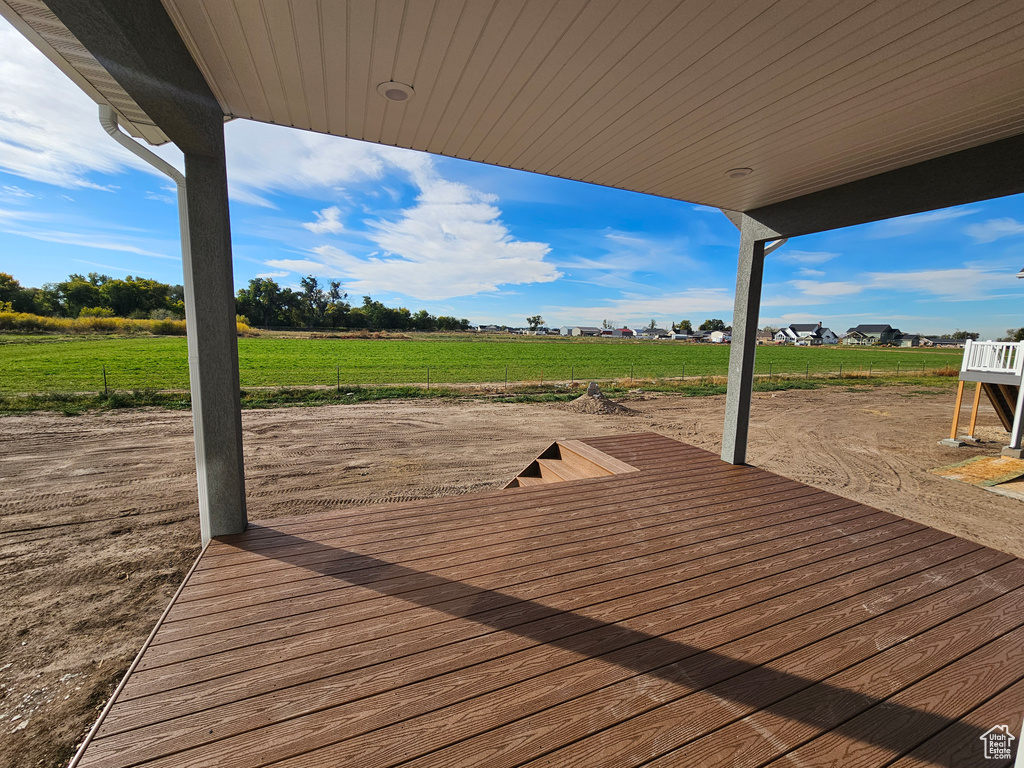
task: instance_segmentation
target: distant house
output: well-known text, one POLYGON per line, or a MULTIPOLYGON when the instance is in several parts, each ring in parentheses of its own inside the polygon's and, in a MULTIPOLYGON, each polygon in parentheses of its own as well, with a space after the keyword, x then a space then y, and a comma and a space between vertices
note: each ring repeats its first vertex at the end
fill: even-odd
POLYGON ((960 348, 964 347, 964 340, 941 337, 929 337, 922 340, 922 345, 927 346, 954 348, 960 348))
POLYGON ((731 341, 731 334, 725 331, 711 331, 708 337, 712 343, 727 343, 731 341))
POLYGON ((860 325, 849 329, 843 339, 843 345, 861 345, 888 344, 892 342, 894 337, 902 332, 888 325, 869 325, 860 325))
POLYGON ((580 326, 567 326, 560 329, 561 335, 566 336, 584 336, 588 337, 599 336, 602 334, 602 330, 596 327, 580 326))
POLYGON ((901 347, 917 347, 921 345, 922 337, 917 334, 907 334, 899 333, 893 337, 892 344, 901 347))
POLYGON ((764 344, 772 342, 774 339, 773 335, 770 331, 760 330, 756 332, 756 344, 764 344))
POLYGON ((774 336, 775 341, 783 343, 792 343, 816 346, 827 344, 836 344, 839 340, 837 335, 820 323, 814 324, 792 324, 780 329, 774 336))
POLYGON ((483 333, 497 333, 501 332, 501 328, 495 325, 482 325, 478 327, 478 332, 483 333))
POLYGON ((660 328, 654 327, 656 328, 645 328, 636 333, 640 338, 658 338, 663 337, 668 338, 670 335, 670 331, 660 328))

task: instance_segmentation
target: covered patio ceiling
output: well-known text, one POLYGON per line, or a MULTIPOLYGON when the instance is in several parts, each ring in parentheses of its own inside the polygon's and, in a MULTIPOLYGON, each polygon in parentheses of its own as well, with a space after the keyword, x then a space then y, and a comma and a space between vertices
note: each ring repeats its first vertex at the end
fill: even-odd
MULTIPOLYGON (((252 119, 747 212, 790 201, 1024 133, 1024 6, 1016 0, 853 0, 841 3, 768 0, 385 0, 370 2, 289 0, 162 0, 163 6, 226 117, 252 119), (406 101, 388 101, 377 88, 390 80, 412 87, 406 101)), ((112 105, 129 131, 154 143, 168 140, 162 129, 103 66, 103 51, 93 53, 60 21, 62 2, 3 0, 0 10, 97 101, 112 105)), ((1016 164, 1012 177, 1024 188, 1016 142, 991 153, 970 155, 944 174, 983 168, 991 190, 965 191, 962 197, 990 197, 1019 190, 992 178, 992 166, 1016 164)), ((961 200, 938 199, 861 215, 860 219, 880 218, 961 200)), ((801 226, 774 226, 787 234, 854 223, 839 217, 801 226)), ((120 3, 104 2, 109 13, 120 3)))

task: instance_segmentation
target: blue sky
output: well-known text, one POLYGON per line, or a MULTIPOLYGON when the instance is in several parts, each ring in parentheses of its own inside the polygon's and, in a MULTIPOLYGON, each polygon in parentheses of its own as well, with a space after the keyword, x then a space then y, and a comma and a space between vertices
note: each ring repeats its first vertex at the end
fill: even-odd
MULTIPOLYGON (((293 287, 306 273, 340 281, 356 302, 365 293, 387 303, 469 318, 472 322, 523 325, 527 316, 540 313, 550 325, 615 323, 633 325, 719 317, 731 321, 738 235, 721 212, 700 206, 246 121, 226 125, 236 288, 259 275, 293 287)), ((169 182, 111 140, 98 125, 95 104, 7 24, 0 19, 0 266, 27 286, 62 280, 71 272, 145 276, 175 284, 182 280, 174 191, 169 182)), ((1024 196, 1017 196, 791 240, 767 259, 760 325, 822 321, 839 333, 858 323, 889 323, 909 332, 977 331, 989 339, 1024 323, 1024 281, 1013 278, 1024 263, 1024 196)), ((156 150, 180 168, 180 154, 171 146, 156 150)))

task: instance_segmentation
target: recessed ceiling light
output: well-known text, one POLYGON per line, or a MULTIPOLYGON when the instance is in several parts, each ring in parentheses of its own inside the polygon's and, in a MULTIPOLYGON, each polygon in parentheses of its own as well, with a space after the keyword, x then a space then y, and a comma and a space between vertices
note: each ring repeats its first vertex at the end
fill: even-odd
POLYGON ((405 102, 412 98, 414 94, 413 88, 407 84, 395 81, 386 81, 381 83, 377 87, 377 92, 382 96, 392 102, 405 102))
POLYGON ((750 168, 735 168, 727 171, 726 175, 730 178, 736 179, 748 177, 754 170, 750 168))

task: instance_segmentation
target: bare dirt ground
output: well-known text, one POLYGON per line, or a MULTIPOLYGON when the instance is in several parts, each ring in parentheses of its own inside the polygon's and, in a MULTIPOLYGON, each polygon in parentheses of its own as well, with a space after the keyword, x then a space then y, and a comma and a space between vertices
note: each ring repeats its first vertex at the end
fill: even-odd
MULTIPOLYGON (((174 592, 200 548, 189 413, 150 410, 71 417, 36 415, 0 418, 0 575, 3 585, 0 618, 0 762, 2 766, 64 766, 174 592)), ((626 402, 633 413, 579 413, 567 406, 429 401, 244 412, 249 518, 258 520, 336 507, 471 492, 503 485, 555 439, 652 430, 717 452, 725 399, 636 394, 626 402)), ((935 443, 948 434, 953 391, 901 387, 796 391, 755 395, 749 456, 752 464, 1018 555, 1024 555, 1024 502, 940 478, 926 471, 980 454, 996 455, 1004 439, 991 409, 982 411, 981 445, 952 451, 935 443)))

